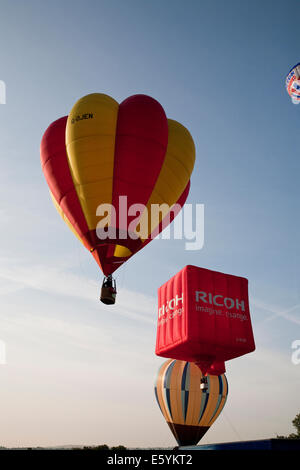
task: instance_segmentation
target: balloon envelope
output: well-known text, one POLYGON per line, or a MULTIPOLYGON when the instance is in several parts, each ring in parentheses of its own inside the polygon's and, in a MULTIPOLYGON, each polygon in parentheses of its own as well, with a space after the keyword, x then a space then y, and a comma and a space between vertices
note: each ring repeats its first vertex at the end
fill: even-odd
POLYGON ((155 394, 159 407, 179 445, 196 445, 208 430, 218 417, 225 405, 228 393, 228 385, 227 380, 224 374, 217 376, 208 375, 206 378, 207 382, 207 389, 201 389, 200 386, 203 375, 199 367, 192 363, 170 359, 163 364, 160 369, 157 378, 155 386, 155 394))
POLYGON ((285 84, 286 88, 286 89, 294 104, 299 104, 300 100, 300 62, 293 67, 292 68, 287 75, 285 84))
MULTIPOLYGON (((158 314, 156 348, 155 353, 160 356, 189 361, 198 363, 203 373, 207 372, 214 363, 217 372, 224 367, 224 362, 253 351, 255 347, 250 315, 248 295, 248 279, 193 266, 187 266, 158 289, 158 314)), ((213 372, 213 367, 209 372, 213 372)))
POLYGON ((195 147, 191 135, 183 125, 171 119, 167 119, 164 109, 155 99, 145 95, 133 95, 119 104, 112 98, 104 94, 94 93, 81 98, 73 107, 69 115, 59 119, 50 125, 44 134, 41 144, 41 164, 55 207, 72 231, 92 254, 105 275, 109 275, 152 240, 179 212, 177 204, 183 205, 188 195, 195 156, 195 147), (155 204, 161 207, 159 214, 154 216, 151 210, 155 204))

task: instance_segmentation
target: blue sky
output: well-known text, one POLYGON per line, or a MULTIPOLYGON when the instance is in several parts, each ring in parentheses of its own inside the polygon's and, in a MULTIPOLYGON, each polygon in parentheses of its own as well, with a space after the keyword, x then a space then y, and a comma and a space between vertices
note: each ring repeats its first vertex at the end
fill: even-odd
POLYGON ((298 29, 299 1, 159 1, 131 0, 26 2, 0 0, 0 80, 5 81, 7 89, 6 104, 0 106, 0 213, 1 217, 0 272, 0 339, 6 343, 7 363, 1 366, 0 412, 5 426, 0 429, 0 445, 121 444, 132 446, 173 446, 174 440, 154 401, 153 382, 162 358, 155 357, 156 289, 185 265, 193 264, 249 278, 251 312, 257 348, 256 352, 227 364, 230 395, 223 414, 203 439, 202 443, 271 437, 292 432, 291 421, 299 411, 300 366, 291 363, 291 342, 300 338, 299 181, 299 140, 300 108, 292 104, 284 88, 285 75, 300 58, 295 33, 298 29), (146 93, 160 101, 168 117, 181 121, 190 131, 196 144, 196 161, 188 203, 205 205, 205 243, 202 251, 186 251, 183 240, 155 240, 117 272, 119 291, 117 305, 108 309, 97 301, 102 277, 93 259, 65 227, 52 206, 40 166, 39 147, 43 132, 52 121, 68 113, 77 99, 91 92, 107 93, 120 102, 131 94, 146 93))

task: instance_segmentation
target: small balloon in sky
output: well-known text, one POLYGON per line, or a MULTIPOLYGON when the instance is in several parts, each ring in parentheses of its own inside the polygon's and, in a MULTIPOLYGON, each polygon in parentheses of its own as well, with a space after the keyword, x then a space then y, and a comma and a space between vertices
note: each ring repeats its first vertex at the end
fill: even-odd
POLYGON ((294 104, 299 104, 300 102, 300 63, 298 63, 290 70, 286 78, 286 89, 291 99, 294 104))

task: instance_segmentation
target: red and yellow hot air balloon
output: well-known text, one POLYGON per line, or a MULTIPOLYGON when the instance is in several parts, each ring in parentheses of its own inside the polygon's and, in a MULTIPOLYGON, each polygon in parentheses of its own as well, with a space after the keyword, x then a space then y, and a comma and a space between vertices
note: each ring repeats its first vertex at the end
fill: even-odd
POLYGON ((167 117, 161 105, 154 99, 145 95, 133 95, 120 104, 108 95, 95 93, 85 96, 76 102, 69 115, 61 118, 51 124, 45 132, 41 144, 41 164, 55 207, 72 231, 92 254, 105 276, 111 279, 111 274, 132 256, 152 240, 176 215, 185 202, 189 192, 190 180, 195 158, 195 146, 189 131, 181 124, 167 117), (151 210, 155 205, 159 205, 161 209, 159 217, 153 216, 151 210))
POLYGON ((205 388, 202 383, 203 375, 200 369, 196 364, 183 361, 170 359, 163 364, 159 370, 155 386, 155 395, 161 411, 179 445, 196 445, 216 420, 225 406, 228 393, 228 383, 225 375, 207 375, 205 388))

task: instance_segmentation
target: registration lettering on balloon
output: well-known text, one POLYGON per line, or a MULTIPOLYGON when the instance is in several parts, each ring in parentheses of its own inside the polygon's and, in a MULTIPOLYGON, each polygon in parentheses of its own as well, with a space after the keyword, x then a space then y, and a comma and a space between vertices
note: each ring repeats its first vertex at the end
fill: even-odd
POLYGON ((92 119, 94 117, 93 113, 84 113, 86 114, 79 115, 74 118, 71 119, 71 124, 74 124, 79 121, 83 119, 92 119))

